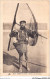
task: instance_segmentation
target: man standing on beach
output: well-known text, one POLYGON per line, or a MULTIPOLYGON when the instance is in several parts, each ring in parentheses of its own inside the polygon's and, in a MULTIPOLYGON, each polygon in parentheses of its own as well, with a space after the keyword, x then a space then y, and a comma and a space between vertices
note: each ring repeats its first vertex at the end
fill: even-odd
POLYGON ((28 40, 27 32, 25 27, 26 25, 26 21, 22 20, 24 21, 20 21, 20 28, 18 32, 18 39, 17 37, 18 42, 17 42, 16 47, 14 43, 14 45, 15 47, 19 54, 19 72, 22 72, 22 67, 23 57, 23 53, 25 55, 26 63, 26 68, 29 72, 30 69, 28 67, 28 58, 27 54, 28 54, 27 50, 28 40))

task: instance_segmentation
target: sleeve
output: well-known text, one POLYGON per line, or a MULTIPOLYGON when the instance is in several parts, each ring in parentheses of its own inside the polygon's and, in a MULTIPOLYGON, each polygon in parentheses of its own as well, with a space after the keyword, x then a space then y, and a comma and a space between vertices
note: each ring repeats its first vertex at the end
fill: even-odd
POLYGON ((18 29, 18 34, 16 38, 18 41, 19 39, 19 31, 18 29))
POLYGON ((28 32, 26 28, 26 38, 28 38, 28 32))

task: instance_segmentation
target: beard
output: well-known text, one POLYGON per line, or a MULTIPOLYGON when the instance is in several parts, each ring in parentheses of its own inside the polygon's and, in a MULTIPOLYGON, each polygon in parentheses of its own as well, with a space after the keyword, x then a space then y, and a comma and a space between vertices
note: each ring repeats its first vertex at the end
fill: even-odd
POLYGON ((21 25, 20 29, 23 30, 25 30, 25 25, 23 28, 21 25))

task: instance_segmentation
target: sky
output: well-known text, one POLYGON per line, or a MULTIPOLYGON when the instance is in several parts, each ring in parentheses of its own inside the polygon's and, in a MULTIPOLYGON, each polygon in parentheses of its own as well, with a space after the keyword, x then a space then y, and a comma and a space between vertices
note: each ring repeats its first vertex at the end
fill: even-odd
MULTIPOLYGON (((27 2, 33 13, 35 17, 37 22, 40 23, 47 23, 49 18, 49 5, 48 1, 44 0, 40 0, 40 1, 37 0, 36 2, 36 0, 32 2, 27 2)), ((11 1, 13 0, 6 1, 8 0, 4 1, 3 1, 2 5, 3 3, 3 22, 6 23, 12 23, 13 21, 15 10, 16 10, 17 2, 16 0, 11 1)), ((18 22, 24 18, 27 19, 31 18, 30 17, 30 11, 29 11, 27 6, 27 9, 24 5, 24 7, 20 7, 23 5, 23 1, 22 4, 20 1, 19 6, 19 8, 16 19, 17 21, 18 22), (23 11, 24 14, 22 14, 23 11), (24 11, 25 9, 25 13, 24 11), (20 11, 21 11, 21 12, 20 13, 20 11), (27 12, 28 12, 28 13, 27 14, 27 12), (22 19, 22 17, 23 17, 23 18, 22 19)), ((24 4, 25 4, 25 3, 24 2, 24 4)), ((29 21, 30 21, 30 20, 29 19, 29 21)))

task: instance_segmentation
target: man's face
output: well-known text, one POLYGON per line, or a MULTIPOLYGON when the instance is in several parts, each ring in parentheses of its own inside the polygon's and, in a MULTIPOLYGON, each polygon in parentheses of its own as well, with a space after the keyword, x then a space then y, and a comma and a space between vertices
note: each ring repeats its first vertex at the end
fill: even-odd
POLYGON ((23 22, 19 25, 21 25, 21 27, 25 27, 26 23, 23 22))

